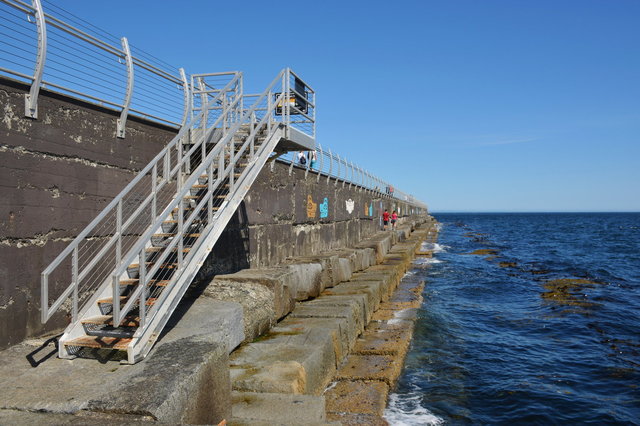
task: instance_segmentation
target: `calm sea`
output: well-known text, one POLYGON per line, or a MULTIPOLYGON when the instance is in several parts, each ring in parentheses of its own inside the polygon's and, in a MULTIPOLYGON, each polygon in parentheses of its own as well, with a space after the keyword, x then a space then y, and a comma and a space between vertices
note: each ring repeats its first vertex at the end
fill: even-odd
POLYGON ((442 226, 433 259, 417 259, 407 279, 425 278, 426 286, 412 345, 398 387, 391 396, 386 418, 393 425, 458 424, 594 424, 640 424, 640 213, 553 214, 434 214, 442 226))

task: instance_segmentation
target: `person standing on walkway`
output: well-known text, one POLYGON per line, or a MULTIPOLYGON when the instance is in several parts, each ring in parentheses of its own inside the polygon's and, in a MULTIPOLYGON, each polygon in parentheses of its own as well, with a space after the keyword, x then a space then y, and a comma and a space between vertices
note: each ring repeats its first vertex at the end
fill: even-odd
POLYGON ((387 210, 388 209, 385 209, 382 216, 383 220, 383 228, 386 232, 389 221, 389 214, 387 210))
POLYGON ((310 159, 310 168, 312 169, 314 168, 317 161, 317 154, 316 150, 312 150, 309 157, 310 159))
POLYGON ((397 212, 394 210, 391 216, 391 221, 392 229, 396 230, 396 224, 398 217, 397 212))

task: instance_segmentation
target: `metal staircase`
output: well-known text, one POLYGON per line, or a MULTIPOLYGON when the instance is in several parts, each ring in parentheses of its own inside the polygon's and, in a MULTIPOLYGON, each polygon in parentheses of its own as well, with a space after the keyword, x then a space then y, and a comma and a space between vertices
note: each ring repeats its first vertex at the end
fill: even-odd
POLYGON ((70 322, 59 342, 60 358, 99 357, 119 351, 126 362, 135 363, 148 354, 202 264, 264 165, 274 151, 312 149, 315 137, 315 96, 313 90, 290 70, 285 68, 263 92, 256 95, 242 94, 242 74, 238 72, 194 75, 191 82, 193 94, 190 124, 182 128, 178 134, 55 260, 42 272, 42 319, 45 323, 53 317, 70 316, 70 322))

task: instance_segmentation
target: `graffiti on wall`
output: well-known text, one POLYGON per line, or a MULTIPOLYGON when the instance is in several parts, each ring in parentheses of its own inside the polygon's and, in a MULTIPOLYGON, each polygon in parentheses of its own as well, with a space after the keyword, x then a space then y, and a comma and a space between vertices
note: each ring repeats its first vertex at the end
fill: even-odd
POLYGON ((354 201, 351 199, 349 199, 345 201, 346 207, 347 212, 350 214, 353 212, 355 205, 354 201))
POLYGON ((320 218, 324 218, 328 217, 329 204, 328 199, 329 198, 325 197, 323 203, 322 202, 319 206, 320 212, 320 218))
POLYGON ((317 207, 317 203, 314 202, 311 195, 308 195, 307 200, 307 218, 314 218, 316 217, 317 207))

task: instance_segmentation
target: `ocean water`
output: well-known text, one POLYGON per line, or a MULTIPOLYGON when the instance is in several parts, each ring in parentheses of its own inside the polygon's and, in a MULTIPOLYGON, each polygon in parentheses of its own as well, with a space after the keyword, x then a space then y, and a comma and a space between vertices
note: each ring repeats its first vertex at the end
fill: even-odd
POLYGON ((410 273, 425 278, 424 302, 419 311, 412 345, 396 390, 391 394, 385 416, 391 425, 490 424, 550 425, 555 424, 640 424, 640 213, 548 214, 434 214, 442 225, 433 259, 417 259, 410 273))

